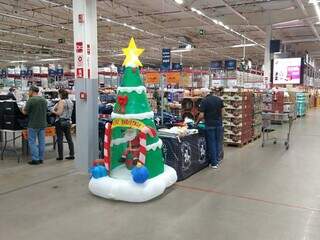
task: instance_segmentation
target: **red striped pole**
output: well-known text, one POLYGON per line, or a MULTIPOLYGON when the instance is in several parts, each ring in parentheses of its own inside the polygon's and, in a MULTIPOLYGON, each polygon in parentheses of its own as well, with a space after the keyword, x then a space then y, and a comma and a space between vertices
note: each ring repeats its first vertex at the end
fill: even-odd
POLYGON ((109 175, 110 173, 111 168, 110 159, 110 153, 111 135, 111 123, 106 123, 105 128, 104 145, 104 160, 105 166, 108 171, 109 175))

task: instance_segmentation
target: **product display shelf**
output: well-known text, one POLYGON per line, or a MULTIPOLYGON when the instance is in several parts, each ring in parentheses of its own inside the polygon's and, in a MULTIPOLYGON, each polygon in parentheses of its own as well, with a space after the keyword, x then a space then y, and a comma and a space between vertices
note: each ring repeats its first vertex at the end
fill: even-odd
POLYGON ((253 94, 250 92, 243 92, 239 91, 225 91, 222 96, 224 103, 225 108, 224 125, 224 142, 229 145, 242 146, 246 144, 252 140, 253 134, 253 94))
POLYGON ((303 92, 297 92, 296 95, 296 113, 298 117, 302 117, 305 116, 307 109, 307 101, 309 101, 307 97, 307 94, 303 92))
POLYGON ((320 96, 318 94, 316 102, 316 107, 320 107, 320 96))
POLYGON ((264 113, 265 112, 282 113, 284 110, 284 92, 280 91, 276 92, 267 91, 269 92, 265 92, 262 96, 263 108, 264 113))

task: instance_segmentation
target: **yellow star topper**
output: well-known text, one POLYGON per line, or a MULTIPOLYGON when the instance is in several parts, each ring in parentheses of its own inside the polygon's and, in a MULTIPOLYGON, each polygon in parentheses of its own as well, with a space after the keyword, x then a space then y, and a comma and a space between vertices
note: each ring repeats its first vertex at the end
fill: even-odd
POLYGON ((142 65, 138 57, 143 53, 144 49, 137 48, 133 36, 130 40, 128 48, 123 48, 122 50, 126 57, 123 63, 123 66, 128 67, 133 67, 133 68, 137 67, 142 66, 142 65))

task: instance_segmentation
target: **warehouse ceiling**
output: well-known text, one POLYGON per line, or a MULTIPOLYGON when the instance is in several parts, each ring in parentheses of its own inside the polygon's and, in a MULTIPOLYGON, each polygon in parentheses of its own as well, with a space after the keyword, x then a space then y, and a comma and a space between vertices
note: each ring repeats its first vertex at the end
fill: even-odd
MULTIPOLYGON (((122 62, 121 48, 127 46, 130 36, 135 36, 138 47, 146 48, 141 61, 146 65, 154 65, 159 66, 161 58, 161 49, 169 47, 173 50, 173 62, 182 61, 184 65, 208 67, 209 61, 230 58, 239 59, 245 56, 252 59, 258 64, 263 64, 264 49, 266 34, 266 26, 272 25, 274 39, 281 39, 284 44, 284 48, 289 56, 302 55, 306 50, 316 58, 320 57, 319 43, 320 35, 320 23, 313 4, 306 0, 201 0, 184 0, 182 5, 173 0, 98 0, 98 31, 99 65, 104 65, 110 63, 118 64, 122 62), (180 52, 179 47, 189 44, 194 48, 190 51, 180 52), (244 43, 254 45, 246 48, 236 46, 244 43)), ((48 64, 55 60, 60 64, 73 64, 73 49, 72 0, 0 0, 0 65, 15 65, 15 61, 27 61, 27 64, 48 64)))

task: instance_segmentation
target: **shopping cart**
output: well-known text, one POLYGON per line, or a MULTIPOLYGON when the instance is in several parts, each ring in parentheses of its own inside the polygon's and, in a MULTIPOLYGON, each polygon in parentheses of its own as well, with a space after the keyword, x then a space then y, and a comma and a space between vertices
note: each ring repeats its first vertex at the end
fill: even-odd
POLYGON ((264 147, 267 142, 273 142, 273 144, 277 144, 278 140, 283 140, 286 150, 290 149, 289 148, 290 137, 292 125, 293 123, 294 115, 292 112, 288 113, 279 113, 263 112, 262 115, 262 147, 264 147), (276 135, 277 131, 281 137, 281 133, 285 135, 284 139, 276 135))

